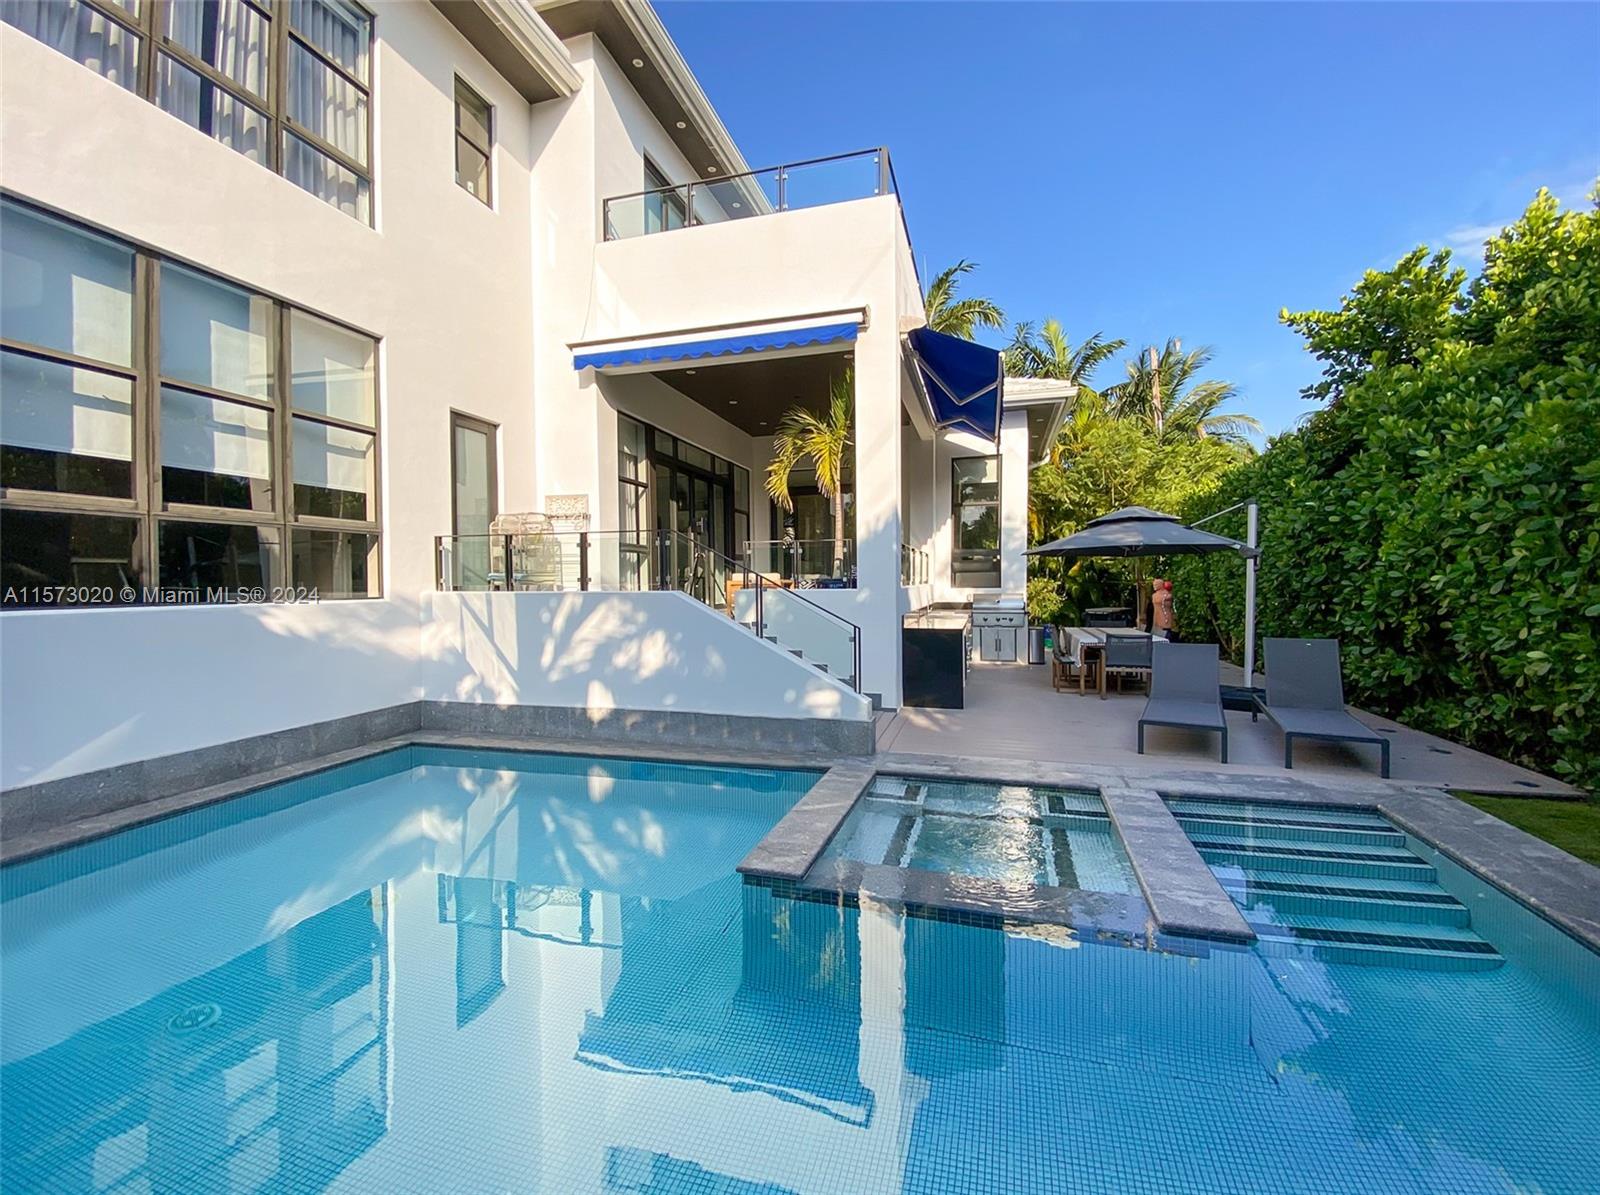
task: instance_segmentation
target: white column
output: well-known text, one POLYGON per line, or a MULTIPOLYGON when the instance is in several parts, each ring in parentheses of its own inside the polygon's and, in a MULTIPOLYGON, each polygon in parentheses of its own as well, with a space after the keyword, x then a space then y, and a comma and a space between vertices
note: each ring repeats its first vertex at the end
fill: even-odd
POLYGON ((1027 518, 1029 473, 1027 414, 1022 409, 1003 414, 1000 439, 1001 475, 1001 537, 1000 548, 1002 593, 1007 596, 1021 596, 1026 592, 1027 569, 1027 518))
POLYGON ((855 462, 854 473, 858 584, 855 620, 861 628, 862 691, 879 693, 886 708, 898 708, 901 694, 901 644, 899 602, 901 523, 901 490, 900 343, 893 319, 875 320, 858 339, 855 352, 855 462))

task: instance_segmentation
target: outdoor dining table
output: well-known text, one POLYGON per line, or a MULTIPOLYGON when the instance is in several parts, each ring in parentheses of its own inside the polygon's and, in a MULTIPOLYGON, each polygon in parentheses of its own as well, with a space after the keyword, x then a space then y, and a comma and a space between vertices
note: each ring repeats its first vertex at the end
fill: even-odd
MULTIPOLYGON (((1140 635, 1145 633, 1134 629, 1069 626, 1061 626, 1058 632, 1065 637, 1067 649, 1064 656, 1077 668, 1080 696, 1087 693, 1086 681, 1087 667, 1090 663, 1097 663, 1103 654, 1105 641, 1108 635, 1140 635)), ((1105 668, 1098 667, 1098 686, 1101 696, 1105 696, 1106 684, 1105 668)))

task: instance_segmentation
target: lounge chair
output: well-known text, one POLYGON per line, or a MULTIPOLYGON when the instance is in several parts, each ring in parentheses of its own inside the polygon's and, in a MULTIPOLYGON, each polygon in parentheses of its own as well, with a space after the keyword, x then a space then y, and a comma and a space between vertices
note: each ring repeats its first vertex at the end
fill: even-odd
POLYGON ((1292 768, 1293 741, 1297 738, 1370 744, 1380 747, 1381 777, 1390 777, 1390 742, 1346 712, 1337 639, 1267 639, 1265 643, 1266 697, 1260 709, 1284 732, 1285 768, 1292 768))
POLYGON ((1144 754, 1145 727, 1150 724, 1220 732, 1220 761, 1228 762, 1227 728, 1220 699, 1219 647, 1215 644, 1184 644, 1162 643, 1152 654, 1150 696, 1137 724, 1138 752, 1144 754))

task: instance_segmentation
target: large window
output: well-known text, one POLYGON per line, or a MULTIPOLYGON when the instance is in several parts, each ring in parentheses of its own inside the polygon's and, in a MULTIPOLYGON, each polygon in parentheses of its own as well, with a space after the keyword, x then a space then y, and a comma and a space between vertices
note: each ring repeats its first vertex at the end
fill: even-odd
POLYGON ((370 223, 372 174, 370 166, 372 16, 348 0, 21 0, 0 0, 0 18, 142 97, 227 146, 276 172, 363 222, 370 223))
POLYGON ((1000 457, 956 458, 952 463, 952 520, 954 528, 952 559, 952 585, 964 588, 998 588, 1000 584, 1000 457))
POLYGON ((648 156, 643 161, 644 188, 651 193, 643 196, 645 232, 656 232, 684 227, 686 221, 686 193, 683 189, 669 190, 673 185, 666 175, 648 156))
POLYGON ((252 599, 276 589, 316 590, 321 598, 375 595, 378 577, 376 342, 371 338, 211 275, 157 257, 7 199, 0 202, 0 584, 10 606, 54 604, 57 587, 99 590, 88 600, 115 605, 145 600, 147 587, 174 601, 252 599))
POLYGON ((456 177, 459 185, 486 204, 491 204, 492 107, 458 77, 455 82, 456 177))

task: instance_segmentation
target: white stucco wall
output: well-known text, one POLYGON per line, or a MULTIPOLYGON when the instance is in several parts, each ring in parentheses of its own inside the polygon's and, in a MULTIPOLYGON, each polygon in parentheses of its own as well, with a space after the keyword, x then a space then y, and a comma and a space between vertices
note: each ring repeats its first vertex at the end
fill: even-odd
POLYGON ((863 698, 686 595, 675 593, 429 593, 417 600, 328 603, 317 606, 207 606, 65 611, 15 611, 0 617, 0 788, 11 788, 424 699, 585 708, 599 718, 614 709, 670 710, 755 716, 861 720, 871 713, 863 698))
POLYGON ((8 190, 166 254, 363 329, 381 339, 379 373, 385 593, 408 594, 433 584, 431 537, 450 531, 449 412, 455 408, 500 425, 502 508, 531 509, 537 490, 533 464, 533 299, 522 263, 530 259, 533 226, 528 105, 429 4, 383 5, 375 25, 375 228, 363 225, 145 101, 9 26, 0 25, 0 180, 8 190), (453 79, 459 71, 496 107, 495 208, 486 207, 454 182, 453 79))
POLYGON ((65 611, 12 611, 0 616, 0 788, 10 788, 382 708, 418 698, 416 602, 389 600, 294 606, 206 606, 65 611))
POLYGON ((1025 595, 1027 570, 1027 511, 1029 470, 1026 413, 1018 409, 1004 414, 999 445, 967 432, 941 433, 934 446, 931 487, 934 528, 930 546, 929 572, 934 602, 959 603, 1025 595), (953 585, 951 569, 954 544, 954 522, 952 508, 952 462, 959 458, 997 455, 1001 456, 1001 534, 1000 541, 1001 585, 994 588, 976 588, 953 585))
POLYGON ((420 686, 423 699, 510 705, 535 704, 585 708, 597 722, 616 710, 671 710, 767 717, 863 720, 870 716, 869 704, 857 694, 686 595, 674 592, 616 593, 429 593, 422 601, 420 686))

